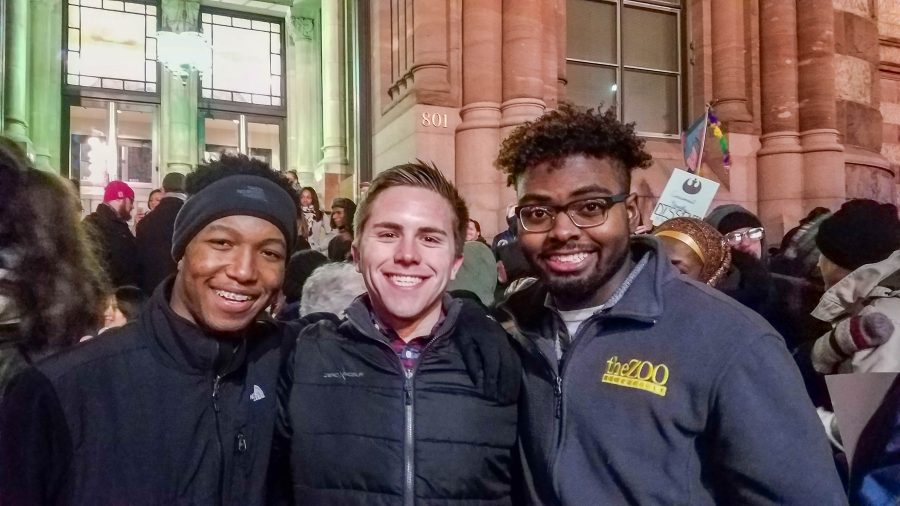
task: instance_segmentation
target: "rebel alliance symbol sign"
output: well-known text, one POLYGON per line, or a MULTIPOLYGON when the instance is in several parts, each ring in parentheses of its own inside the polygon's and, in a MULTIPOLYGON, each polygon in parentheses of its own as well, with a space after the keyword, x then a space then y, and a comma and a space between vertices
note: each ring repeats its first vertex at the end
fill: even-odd
POLYGON ((656 226, 672 218, 684 216, 690 217, 703 218, 708 210, 719 187, 719 183, 690 173, 680 169, 674 169, 673 173, 664 189, 651 217, 651 222, 656 226))

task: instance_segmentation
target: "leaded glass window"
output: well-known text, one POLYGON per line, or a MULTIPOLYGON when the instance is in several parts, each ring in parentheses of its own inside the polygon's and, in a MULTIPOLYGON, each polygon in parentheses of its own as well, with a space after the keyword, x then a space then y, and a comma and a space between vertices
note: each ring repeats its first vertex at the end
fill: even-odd
POLYGON ((202 97, 206 99, 219 100, 269 106, 283 106, 283 51, 282 24, 277 20, 250 18, 204 10, 201 14, 202 30, 212 44, 212 70, 202 76, 202 97))
POLYGON ((157 8, 155 4, 130 1, 110 0, 69 0, 67 7, 66 62, 66 84, 73 86, 99 88, 132 92, 157 92, 158 78, 156 56, 157 8))

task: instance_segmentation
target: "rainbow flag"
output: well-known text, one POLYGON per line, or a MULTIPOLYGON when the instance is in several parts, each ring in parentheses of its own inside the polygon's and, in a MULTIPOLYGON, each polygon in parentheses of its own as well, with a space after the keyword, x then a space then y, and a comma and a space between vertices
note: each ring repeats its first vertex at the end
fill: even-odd
POLYGON ((730 154, 727 140, 721 124, 711 106, 707 105, 703 115, 698 118, 682 133, 681 137, 684 159, 689 172, 697 173, 701 165, 704 151, 707 128, 711 130, 723 154, 723 165, 728 169, 731 164, 730 154))

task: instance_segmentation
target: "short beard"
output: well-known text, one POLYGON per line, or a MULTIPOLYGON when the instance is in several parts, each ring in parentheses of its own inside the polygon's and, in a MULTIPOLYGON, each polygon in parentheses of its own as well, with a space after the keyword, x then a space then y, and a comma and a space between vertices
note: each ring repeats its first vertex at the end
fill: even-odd
POLYGON ((591 299, 597 291, 607 283, 622 267, 628 260, 629 251, 626 247, 625 253, 621 255, 605 270, 596 270, 586 277, 562 276, 549 274, 530 256, 526 257, 535 272, 539 273, 542 281, 551 295, 558 301, 564 301, 566 306, 579 306, 580 302, 591 299))

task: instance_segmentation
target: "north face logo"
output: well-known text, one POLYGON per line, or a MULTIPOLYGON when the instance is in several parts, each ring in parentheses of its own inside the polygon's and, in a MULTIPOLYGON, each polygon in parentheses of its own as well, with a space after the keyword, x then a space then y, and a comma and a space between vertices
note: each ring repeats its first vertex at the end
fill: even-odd
POLYGON ((246 186, 237 190, 238 194, 246 198, 255 200, 259 200, 264 202, 267 201, 265 193, 263 189, 259 187, 255 186, 246 186))
POLYGON ((250 399, 255 402, 261 400, 265 398, 265 395, 263 391, 258 385, 254 385, 252 394, 250 395, 250 399))

